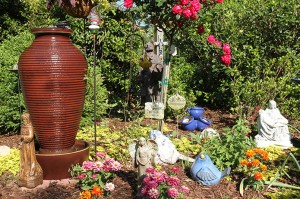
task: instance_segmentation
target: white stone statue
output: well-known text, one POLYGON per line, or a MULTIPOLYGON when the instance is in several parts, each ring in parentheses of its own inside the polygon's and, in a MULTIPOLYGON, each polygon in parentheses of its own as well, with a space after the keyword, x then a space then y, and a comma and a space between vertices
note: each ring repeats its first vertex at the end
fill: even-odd
POLYGON ((133 160, 133 164, 135 168, 138 168, 138 177, 140 177, 146 174, 146 168, 151 168, 155 165, 154 160, 157 154, 157 144, 152 140, 147 140, 143 137, 142 137, 138 140, 132 140, 135 142, 131 144, 128 147, 129 152, 133 160))
POLYGON ((281 114, 279 110, 276 106, 276 102, 272 99, 269 103, 269 107, 265 110, 260 109, 259 113, 258 124, 258 135, 255 136, 255 140, 257 144, 257 147, 278 146, 282 146, 280 147, 285 148, 292 147, 293 146, 290 140, 291 138, 287 124, 288 124, 288 120, 283 116, 281 114))
POLYGON ((181 154, 177 151, 175 146, 170 139, 157 130, 152 130, 150 133, 150 138, 156 142, 158 147, 157 155, 155 158, 155 164, 175 164, 177 160, 181 159, 184 160, 191 162, 193 162, 196 160, 191 158, 190 158, 181 154))

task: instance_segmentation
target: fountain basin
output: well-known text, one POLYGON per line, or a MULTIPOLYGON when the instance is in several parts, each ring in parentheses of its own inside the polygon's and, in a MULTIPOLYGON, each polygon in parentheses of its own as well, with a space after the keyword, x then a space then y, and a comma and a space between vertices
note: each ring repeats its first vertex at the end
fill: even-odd
POLYGON ((36 154, 36 158, 38 162, 41 166, 43 171, 43 179, 46 180, 58 180, 68 178, 72 177, 71 176, 68 170, 72 167, 70 166, 77 164, 81 164, 89 158, 89 145, 87 142, 79 140, 75 140, 74 149, 76 149, 72 152, 66 152, 51 154, 46 154, 40 153, 38 149, 37 148, 36 154))

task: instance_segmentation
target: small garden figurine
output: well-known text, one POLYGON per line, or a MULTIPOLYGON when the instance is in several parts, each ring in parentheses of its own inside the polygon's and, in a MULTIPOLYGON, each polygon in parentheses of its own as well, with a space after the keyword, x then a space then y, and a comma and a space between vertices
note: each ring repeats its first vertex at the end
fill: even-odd
POLYGON ((213 163, 208 155, 204 154, 201 154, 197 156, 197 157, 191 168, 191 175, 193 179, 202 184, 207 186, 214 185, 220 182, 222 178, 226 177, 225 176, 230 174, 231 168, 229 167, 227 168, 223 171, 222 172, 218 170, 218 169, 213 163))
POLYGON ((281 114, 279 110, 276 106, 276 102, 272 99, 269 103, 269 107, 265 110, 260 109, 259 113, 258 126, 258 135, 255 136, 255 140, 257 144, 258 147, 262 147, 273 146, 278 145, 284 148, 292 147, 293 146, 290 140, 290 135, 289 130, 287 124, 288 124, 288 120, 283 116, 281 114))
POLYGON ((149 139, 148 141, 143 137, 142 137, 138 140, 134 140, 135 142, 135 144, 130 144, 129 146, 129 150, 130 154, 134 161, 134 165, 135 169, 137 166, 138 170, 138 177, 144 176, 146 173, 146 168, 152 168, 154 165, 154 159, 157 153, 157 145, 154 141, 149 139))
POLYGON ((194 162, 195 160, 181 154, 177 151, 175 146, 169 138, 162 134, 163 133, 157 130, 152 130, 150 133, 150 138, 156 142, 158 147, 158 151, 156 156, 155 159, 155 164, 175 164, 177 160, 181 159, 184 160, 191 162, 194 162))
POLYGON ((32 126, 29 113, 23 113, 22 117, 21 138, 20 160, 20 169, 18 185, 22 187, 33 188, 43 183, 43 172, 41 167, 37 161, 36 158, 35 154, 34 135, 33 127, 32 126))

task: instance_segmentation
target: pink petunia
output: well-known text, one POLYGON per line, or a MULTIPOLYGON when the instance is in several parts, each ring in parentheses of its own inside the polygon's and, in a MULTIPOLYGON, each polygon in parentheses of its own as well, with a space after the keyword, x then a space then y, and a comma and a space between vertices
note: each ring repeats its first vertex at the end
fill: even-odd
POLYGON ((177 198, 177 197, 179 193, 177 189, 172 187, 173 188, 169 188, 167 191, 168 196, 172 198, 177 198))

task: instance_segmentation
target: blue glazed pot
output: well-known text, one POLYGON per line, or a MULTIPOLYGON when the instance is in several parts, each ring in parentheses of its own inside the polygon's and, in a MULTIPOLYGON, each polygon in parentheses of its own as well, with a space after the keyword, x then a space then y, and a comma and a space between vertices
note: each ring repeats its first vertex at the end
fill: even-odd
POLYGON ((197 127, 197 120, 193 119, 195 118, 191 116, 187 116, 183 118, 181 123, 182 125, 185 130, 194 131, 197 127))
POLYGON ((200 130, 201 131, 206 128, 210 125, 211 125, 212 122, 210 122, 212 121, 204 117, 200 117, 197 121, 197 130, 200 130))
POLYGON ((200 107, 195 107, 197 106, 188 108, 188 110, 189 114, 195 118, 195 119, 199 119, 204 112, 204 108, 200 107))

